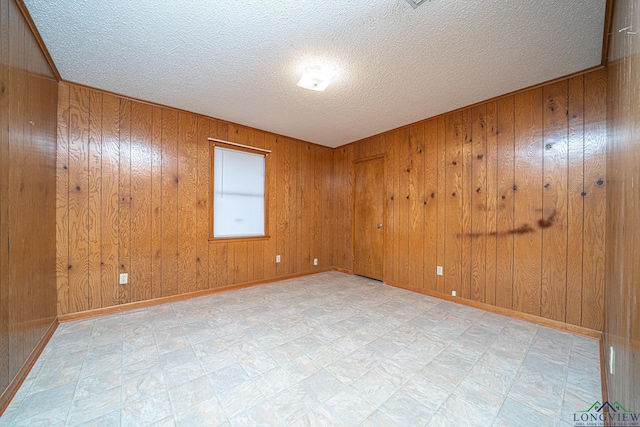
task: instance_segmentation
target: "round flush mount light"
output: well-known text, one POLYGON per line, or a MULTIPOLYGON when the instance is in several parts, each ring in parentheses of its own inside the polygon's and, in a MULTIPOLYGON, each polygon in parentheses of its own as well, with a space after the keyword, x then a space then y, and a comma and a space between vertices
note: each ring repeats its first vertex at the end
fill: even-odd
POLYGON ((336 72, 326 67, 315 65, 306 68, 301 78, 297 84, 297 86, 316 91, 324 91, 332 81, 336 75, 336 72))

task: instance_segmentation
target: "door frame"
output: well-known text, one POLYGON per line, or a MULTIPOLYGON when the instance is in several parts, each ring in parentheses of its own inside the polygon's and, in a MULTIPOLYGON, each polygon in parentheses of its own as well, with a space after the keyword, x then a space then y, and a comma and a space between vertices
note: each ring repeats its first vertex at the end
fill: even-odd
POLYGON ((386 266, 387 248, 386 230, 387 226, 387 181, 388 175, 387 166, 386 153, 382 153, 375 155, 369 156, 357 159, 352 161, 351 169, 352 181, 353 182, 352 189, 353 198, 351 210, 352 225, 351 236, 352 241, 351 250, 352 259, 354 264, 352 268, 355 267, 355 221, 356 199, 355 195, 356 175, 356 163, 360 163, 380 159, 383 161, 383 196, 382 194, 383 204, 383 256, 382 260, 383 264, 383 283, 387 283, 387 270, 386 266))

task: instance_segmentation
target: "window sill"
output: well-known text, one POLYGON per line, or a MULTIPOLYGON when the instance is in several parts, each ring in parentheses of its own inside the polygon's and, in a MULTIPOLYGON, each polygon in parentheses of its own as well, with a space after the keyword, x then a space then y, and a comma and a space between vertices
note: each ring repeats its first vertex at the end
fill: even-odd
POLYGON ((211 237, 207 240, 211 243, 221 243, 238 242, 261 241, 269 240, 271 236, 267 235, 266 236, 262 236, 240 237, 233 237, 217 238, 211 237))

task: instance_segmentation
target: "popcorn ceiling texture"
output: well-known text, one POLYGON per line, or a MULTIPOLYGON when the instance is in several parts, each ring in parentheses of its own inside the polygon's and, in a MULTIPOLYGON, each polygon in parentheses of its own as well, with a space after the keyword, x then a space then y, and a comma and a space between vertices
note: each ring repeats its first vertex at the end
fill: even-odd
POLYGON ((136 1, 24 0, 60 72, 63 79, 333 147, 532 85, 600 64, 605 0, 432 0, 413 10, 405 0, 333 1, 283 0, 216 0, 136 1), (325 92, 314 92, 295 86, 306 66, 315 63, 333 66, 340 73, 325 92))

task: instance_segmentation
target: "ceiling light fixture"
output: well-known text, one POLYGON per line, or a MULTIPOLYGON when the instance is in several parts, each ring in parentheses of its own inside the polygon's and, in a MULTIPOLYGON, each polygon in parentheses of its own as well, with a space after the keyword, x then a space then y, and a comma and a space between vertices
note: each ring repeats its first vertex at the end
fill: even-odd
POLYGON ((429 0, 407 0, 407 1, 414 9, 421 5, 422 4, 427 2, 429 0))
POLYGON ((298 81, 297 86, 316 91, 324 91, 336 75, 335 71, 319 66, 314 66, 310 67, 307 67, 299 82, 298 81))

